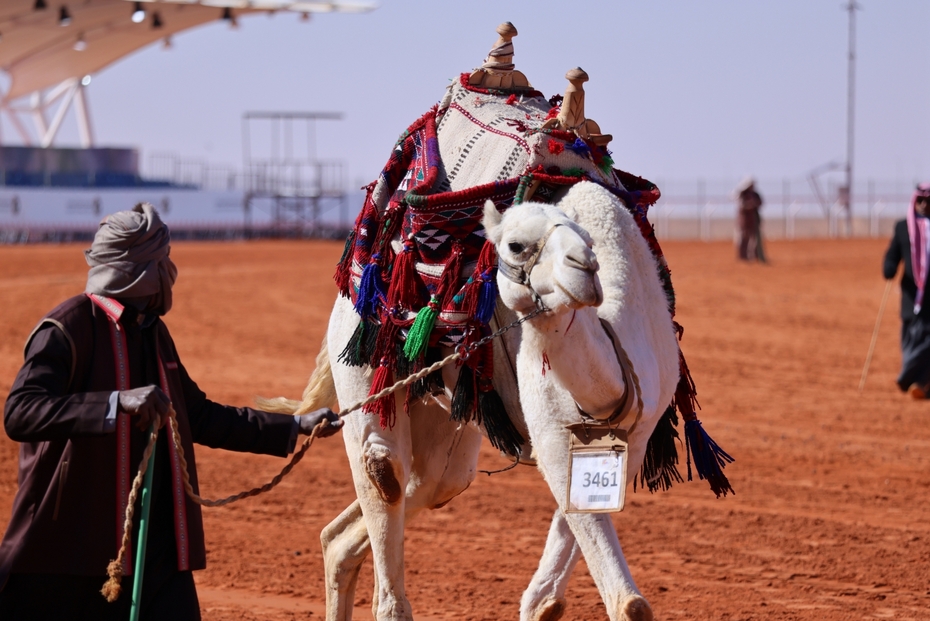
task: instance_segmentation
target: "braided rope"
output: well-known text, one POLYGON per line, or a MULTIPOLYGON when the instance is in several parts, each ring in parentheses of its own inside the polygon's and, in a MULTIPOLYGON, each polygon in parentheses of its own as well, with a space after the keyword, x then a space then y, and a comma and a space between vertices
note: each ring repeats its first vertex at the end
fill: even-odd
MULTIPOLYGON (((302 458, 322 429, 330 423, 325 420, 315 427, 309 437, 303 441, 301 448, 293 454, 287 465, 269 482, 261 486, 221 499, 214 500, 203 498, 194 492, 189 480, 188 468, 174 416, 173 408, 170 413, 169 423, 173 439, 179 458, 184 486, 187 494, 196 504, 211 507, 223 506, 242 499, 267 492, 276 487, 302 458)), ((338 414, 340 418, 352 412, 381 399, 461 358, 463 354, 456 352, 426 368, 346 408, 341 409, 338 414)))
MULTIPOLYGON (((205 499, 194 492, 190 483, 187 464, 176 422, 176 411, 169 405, 168 424, 179 459, 185 491, 192 501, 199 505, 212 507, 221 506, 266 492, 276 487, 302 458, 320 432, 329 424, 328 420, 321 421, 304 441, 300 449, 293 454, 288 464, 268 484, 218 500, 205 499)), ((439 370, 452 362, 465 359, 473 351, 513 328, 549 310, 540 304, 536 310, 519 318, 489 335, 433 364, 360 401, 340 410, 339 418, 381 399, 439 370)), ((120 581, 122 577, 122 561, 131 542, 131 535, 134 506, 151 453, 157 440, 157 433, 151 433, 127 503, 123 538, 117 557, 108 567, 109 579, 100 592, 111 602, 115 601, 120 593, 120 581)))
MULTIPOLYGON (((299 450, 294 453, 286 466, 269 482, 261 486, 225 498, 214 500, 204 498, 195 493, 190 482, 187 463, 177 427, 175 409, 169 406, 168 421, 172 439, 178 454, 185 491, 192 501, 201 506, 216 507, 226 505, 248 497, 252 497, 269 491, 279 484, 301 460, 319 433, 328 425, 330 421, 324 420, 314 428, 299 450)), ((109 578, 100 591, 109 602, 114 602, 120 596, 123 573, 123 561, 131 543, 131 537, 135 505, 150 456, 155 447, 158 431, 150 434, 138 471, 132 485, 125 514, 123 538, 116 559, 110 562, 107 571, 109 578)), ((382 398, 462 358, 462 352, 456 352, 361 401, 339 411, 338 416, 342 417, 382 398)))
MULTIPOLYGON (((107 569, 108 579, 101 589, 101 593, 111 604, 120 596, 124 559, 131 542, 133 524, 134 508, 151 455, 154 449, 158 434, 157 429, 149 434, 149 440, 144 451, 138 472, 133 481, 126 508, 124 524, 124 531, 120 548, 116 559, 110 562, 107 569)), ((174 412, 172 407, 169 414, 173 416, 174 412)))

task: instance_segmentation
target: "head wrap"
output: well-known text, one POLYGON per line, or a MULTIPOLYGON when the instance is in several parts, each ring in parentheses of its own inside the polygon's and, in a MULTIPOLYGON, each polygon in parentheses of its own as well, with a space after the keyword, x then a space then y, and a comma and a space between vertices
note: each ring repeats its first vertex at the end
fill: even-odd
POLYGON ((930 197, 930 184, 919 184, 912 197, 906 217, 910 246, 912 273, 917 289, 914 310, 915 314, 920 312, 924 295, 924 291, 930 259, 930 220, 926 217, 919 217, 916 211, 917 197, 930 197))
POLYGON ((736 194, 739 194, 748 190, 754 187, 755 183, 755 179, 751 176, 746 176, 738 184, 735 189, 736 194))
POLYGON ((161 314, 167 313, 172 304, 171 290, 177 276, 177 268, 170 258, 170 233, 153 206, 147 203, 139 203, 131 210, 117 212, 108 216, 100 225, 90 249, 85 251, 85 257, 90 268, 85 292, 116 298, 137 298, 156 296, 151 309, 161 314))

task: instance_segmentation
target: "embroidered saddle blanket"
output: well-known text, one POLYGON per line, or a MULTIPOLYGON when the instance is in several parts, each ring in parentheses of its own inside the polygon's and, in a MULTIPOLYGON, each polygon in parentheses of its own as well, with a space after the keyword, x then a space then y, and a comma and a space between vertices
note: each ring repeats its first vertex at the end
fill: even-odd
MULTIPOLYGON (((584 180, 599 183, 617 195, 632 212, 657 259, 673 313, 674 299, 667 268, 645 212, 660 196, 655 184, 613 168, 609 152, 568 132, 539 128, 558 112, 559 97, 551 100, 530 89, 497 91, 469 86, 467 73, 451 83, 443 100, 411 125, 397 140, 388 162, 376 181, 369 185, 364 203, 334 276, 341 294, 350 298, 363 321, 340 355, 340 361, 355 366, 369 365, 376 370, 371 395, 437 359, 439 347, 468 346, 490 333, 489 325, 496 303, 496 254, 482 227, 483 206, 489 198, 502 210, 528 199, 549 203, 560 188, 584 180)), ((514 428, 493 388, 492 346, 490 342, 473 353, 462 366, 452 402, 453 418, 483 422, 493 445, 512 455, 518 454, 523 440, 514 428)), ((379 415, 383 426, 394 424, 394 397, 387 397, 366 408, 379 415)), ((433 376, 408 389, 408 403, 433 388, 442 379, 433 376)))

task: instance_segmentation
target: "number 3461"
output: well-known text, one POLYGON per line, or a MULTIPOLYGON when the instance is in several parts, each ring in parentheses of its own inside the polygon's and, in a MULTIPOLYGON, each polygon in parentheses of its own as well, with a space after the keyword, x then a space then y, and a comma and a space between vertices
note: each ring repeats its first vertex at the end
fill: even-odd
POLYGON ((585 472, 583 476, 583 487, 617 487, 617 472, 594 472, 596 473, 585 472))

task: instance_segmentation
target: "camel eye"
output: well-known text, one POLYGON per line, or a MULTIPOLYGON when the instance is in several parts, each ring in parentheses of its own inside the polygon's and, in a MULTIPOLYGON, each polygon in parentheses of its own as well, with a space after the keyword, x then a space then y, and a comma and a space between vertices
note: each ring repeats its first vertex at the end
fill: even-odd
POLYGON ((517 242, 510 242, 508 245, 509 250, 514 254, 520 254, 525 250, 525 246, 517 242))

